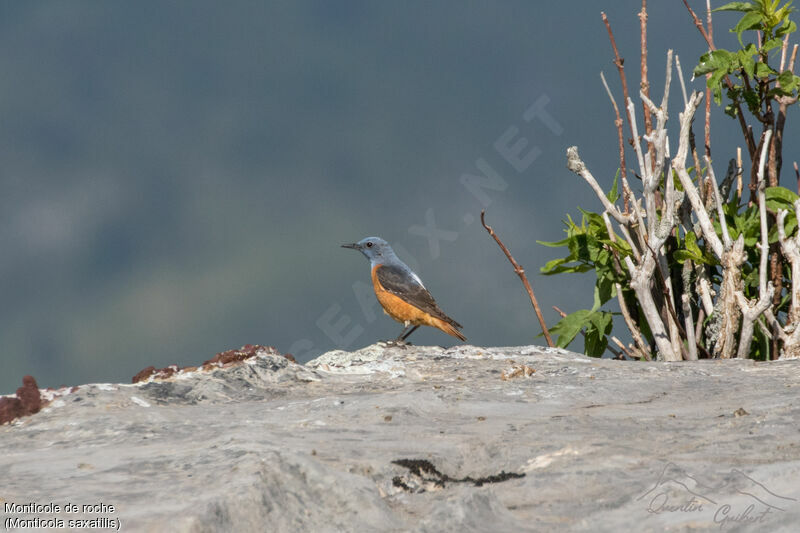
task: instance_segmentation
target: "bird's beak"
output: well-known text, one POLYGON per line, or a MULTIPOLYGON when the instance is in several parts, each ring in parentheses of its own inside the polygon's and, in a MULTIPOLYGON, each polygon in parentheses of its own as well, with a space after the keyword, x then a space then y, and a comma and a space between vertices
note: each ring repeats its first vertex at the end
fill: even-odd
POLYGON ((349 244, 344 244, 340 246, 344 248, 356 249, 356 250, 360 249, 359 245, 356 243, 353 243, 349 244))

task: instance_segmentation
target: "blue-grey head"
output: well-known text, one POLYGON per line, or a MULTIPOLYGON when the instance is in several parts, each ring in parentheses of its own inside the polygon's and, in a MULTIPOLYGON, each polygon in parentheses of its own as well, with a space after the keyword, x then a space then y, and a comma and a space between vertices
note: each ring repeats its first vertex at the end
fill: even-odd
POLYGON ((384 240, 378 237, 367 237, 356 243, 342 245, 342 247, 358 250, 368 258, 373 263, 390 263, 398 260, 391 246, 384 240))

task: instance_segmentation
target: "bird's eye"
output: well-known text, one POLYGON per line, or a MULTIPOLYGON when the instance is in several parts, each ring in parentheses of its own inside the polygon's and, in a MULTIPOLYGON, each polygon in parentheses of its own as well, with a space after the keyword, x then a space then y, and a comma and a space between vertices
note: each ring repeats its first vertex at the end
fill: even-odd
POLYGON ((371 242, 367 242, 366 245, 369 249, 370 248, 373 246, 373 243, 371 242))

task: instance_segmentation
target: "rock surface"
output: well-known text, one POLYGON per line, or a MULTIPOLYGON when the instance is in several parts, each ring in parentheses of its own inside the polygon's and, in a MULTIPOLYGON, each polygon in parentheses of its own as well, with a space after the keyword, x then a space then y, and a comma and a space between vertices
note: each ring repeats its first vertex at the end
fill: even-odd
POLYGON ((800 516, 800 405, 795 405, 800 384, 800 361, 761 363, 734 360, 687 363, 649 363, 591 359, 570 352, 533 347, 485 348, 388 347, 374 344, 357 352, 330 352, 303 366, 265 352, 245 363, 208 372, 190 372, 132 385, 95 384, 58 392, 41 412, 0 427, 0 515, 6 528, 23 525, 91 527, 104 524, 130 531, 531 531, 554 530, 603 531, 723 530, 728 531, 796 531, 800 516))

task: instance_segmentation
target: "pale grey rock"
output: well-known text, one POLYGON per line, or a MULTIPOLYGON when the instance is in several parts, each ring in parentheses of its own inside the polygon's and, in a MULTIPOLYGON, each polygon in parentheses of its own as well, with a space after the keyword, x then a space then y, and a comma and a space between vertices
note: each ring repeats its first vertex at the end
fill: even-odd
POLYGON ((49 394, 53 401, 39 413, 0 427, 0 519, 95 518, 118 519, 125 531, 510 531, 697 531, 795 531, 800 519, 800 409, 800 361, 761 363, 734 360, 687 363, 639 363, 592 359, 570 352, 530 346, 501 348, 387 346, 378 344, 353 352, 330 352, 302 366, 277 355, 263 355, 237 366, 178 374, 166 380, 135 384, 95 384, 49 394), (6 510, 5 504, 52 503, 115 505, 114 513, 25 513, 6 510))

